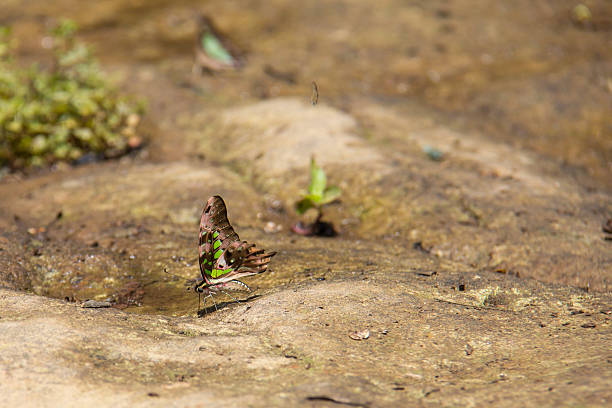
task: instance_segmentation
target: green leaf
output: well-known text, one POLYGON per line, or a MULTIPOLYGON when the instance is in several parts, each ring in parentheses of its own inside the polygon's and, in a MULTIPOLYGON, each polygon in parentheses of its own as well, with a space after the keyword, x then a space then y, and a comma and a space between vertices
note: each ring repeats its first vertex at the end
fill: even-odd
POLYGON ((62 19, 59 24, 59 25, 54 28, 52 32, 55 35, 59 37, 66 38, 70 37, 74 35, 78 29, 78 25, 72 20, 68 19, 62 19))
POLYGON ((207 54, 212 58, 227 64, 233 64, 234 60, 228 51, 224 48, 219 39, 210 33, 205 33, 201 39, 202 43, 202 47, 207 54))
POLYGON ((60 37, 64 37, 64 38, 73 36, 78 29, 78 25, 72 20, 68 19, 62 19, 58 25, 53 30, 53 34, 60 37))
POLYGON ((308 210, 312 208, 315 208, 315 203, 312 201, 310 197, 305 197, 299 201, 295 204, 296 211, 298 214, 302 214, 306 212, 308 210))
POLYGON ((321 197, 322 197, 325 190, 326 184, 326 177, 325 173, 322 168, 318 166, 313 157, 311 160, 311 179, 309 187, 309 193, 316 202, 320 201, 321 197))
POLYGON ((9 37, 11 34, 12 29, 10 26, 0 25, 0 37, 9 37))
POLYGON ((84 44, 79 44, 74 47, 61 54, 58 58, 58 62, 62 67, 66 67, 74 65, 80 63, 85 63, 90 57, 90 51, 84 44))
POLYGON ((331 186, 325 190, 321 199, 319 203, 321 205, 330 203, 337 199, 341 194, 341 192, 342 192, 340 188, 335 186, 331 186))

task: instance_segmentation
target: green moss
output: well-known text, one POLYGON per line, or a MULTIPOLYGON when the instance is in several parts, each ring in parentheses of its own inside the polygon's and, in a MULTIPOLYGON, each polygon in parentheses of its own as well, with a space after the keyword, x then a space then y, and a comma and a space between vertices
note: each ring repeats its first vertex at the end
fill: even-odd
POLYGON ((143 108, 120 96, 104 77, 90 52, 89 48, 75 40, 76 25, 69 21, 63 21, 52 31, 53 45, 53 57, 51 66, 45 70, 36 65, 24 70, 14 62, 13 53, 15 46, 8 29, 0 26, 0 167, 9 167, 15 169, 47 165, 60 161, 74 162, 89 154, 99 158, 117 157, 141 145, 141 139, 136 132, 143 108))

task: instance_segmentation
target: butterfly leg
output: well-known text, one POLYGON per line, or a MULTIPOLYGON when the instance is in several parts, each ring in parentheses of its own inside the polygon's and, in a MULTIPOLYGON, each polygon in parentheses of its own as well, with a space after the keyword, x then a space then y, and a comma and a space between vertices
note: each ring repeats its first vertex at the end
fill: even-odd
POLYGON ((239 300, 230 295, 227 291, 221 290, 222 294, 223 293, 235 301, 235 302, 240 303, 242 303, 239 300))
POLYGON ((215 311, 218 311, 218 309, 217 305, 215 301, 212 293, 210 293, 207 297, 207 298, 210 297, 213 302, 215 309, 215 311))

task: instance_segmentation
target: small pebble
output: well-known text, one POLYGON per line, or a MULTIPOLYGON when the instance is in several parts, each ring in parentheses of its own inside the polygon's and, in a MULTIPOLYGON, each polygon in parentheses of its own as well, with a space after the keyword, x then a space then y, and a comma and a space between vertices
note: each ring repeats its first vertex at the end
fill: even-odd
POLYGON ((270 221, 266 223, 266 224, 264 227, 264 232, 269 233, 276 233, 281 231, 282 229, 282 225, 274 223, 275 222, 270 221))

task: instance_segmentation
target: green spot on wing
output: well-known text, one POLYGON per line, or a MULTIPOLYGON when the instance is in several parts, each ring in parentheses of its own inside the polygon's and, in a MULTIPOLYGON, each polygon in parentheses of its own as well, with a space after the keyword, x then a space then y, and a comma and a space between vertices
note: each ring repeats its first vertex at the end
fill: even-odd
POLYGON ((215 250, 220 247, 221 243, 219 240, 216 240, 213 245, 213 249, 215 250))
POLYGON ((219 236, 219 232, 215 231, 213 234, 213 238, 215 238, 215 239, 219 236))
POLYGON ((220 257, 223 252, 223 250, 222 249, 218 249, 214 254, 214 260, 216 260, 220 257))
POLYGON ((234 269, 231 268, 223 270, 224 269, 215 269, 213 270, 211 275, 213 278, 217 278, 230 272, 234 269))

